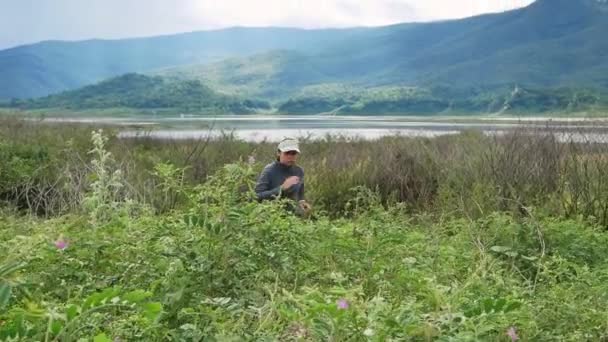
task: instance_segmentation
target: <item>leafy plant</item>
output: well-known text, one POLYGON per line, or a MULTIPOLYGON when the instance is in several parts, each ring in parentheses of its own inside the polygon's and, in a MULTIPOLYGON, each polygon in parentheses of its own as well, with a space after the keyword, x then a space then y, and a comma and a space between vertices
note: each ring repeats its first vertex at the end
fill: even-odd
POLYGON ((85 196, 83 204, 84 208, 88 212, 91 223, 95 226, 108 221, 121 209, 125 209, 125 204, 128 202, 124 200, 122 190, 124 186, 124 180, 121 170, 117 168, 113 168, 113 159, 112 154, 105 149, 108 138, 104 136, 102 130, 92 132, 91 140, 94 147, 89 153, 93 155, 93 159, 91 162, 91 173, 90 175, 93 179, 89 193, 85 196))
MULTIPOLYGON (((10 320, 10 324, 0 327, 0 336, 3 340, 11 338, 15 339, 24 338, 49 341, 69 341, 76 340, 81 331, 86 329, 89 321, 96 320, 96 316, 105 312, 115 315, 121 312, 134 311, 152 323, 156 321, 162 312, 162 307, 160 303, 147 301, 153 294, 142 290, 137 290, 122 294, 119 288, 110 288, 90 296, 77 304, 69 304, 63 307, 48 305, 42 306, 33 302, 26 302, 25 307, 17 307, 10 310, 6 315, 10 320)), ((96 340, 103 340, 104 333, 95 337, 96 340)))
POLYGON ((14 290, 20 283, 19 278, 17 278, 17 272, 25 267, 25 264, 18 262, 8 262, 4 264, 0 264, 0 312, 6 308, 9 304, 14 290))

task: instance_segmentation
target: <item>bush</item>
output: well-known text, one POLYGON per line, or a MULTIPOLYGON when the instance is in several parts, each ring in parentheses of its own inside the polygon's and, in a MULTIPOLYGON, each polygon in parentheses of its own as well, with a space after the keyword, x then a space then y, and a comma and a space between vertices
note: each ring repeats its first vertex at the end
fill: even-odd
POLYGON ((24 340, 98 338, 129 340, 263 340, 334 340, 338 341, 451 339, 456 340, 508 340, 507 334, 517 334, 522 340, 585 339, 597 340, 605 337, 606 322, 601 310, 607 305, 605 274, 608 246, 604 233, 584 223, 546 218, 531 213, 524 219, 496 212, 476 220, 457 218, 435 221, 406 214, 401 207, 392 205, 385 209, 377 193, 360 188, 348 206, 351 217, 333 220, 319 214, 315 221, 302 221, 285 211, 281 202, 259 203, 252 200, 252 176, 256 174, 250 164, 229 164, 210 177, 203 185, 179 187, 184 204, 160 216, 144 212, 91 229, 87 216, 74 215, 50 220, 4 216, 0 221, 0 248, 7 253, 0 260, 0 265, 21 265, 8 276, 0 275, 0 287, 8 281, 14 289, 0 314, 0 337, 24 340))

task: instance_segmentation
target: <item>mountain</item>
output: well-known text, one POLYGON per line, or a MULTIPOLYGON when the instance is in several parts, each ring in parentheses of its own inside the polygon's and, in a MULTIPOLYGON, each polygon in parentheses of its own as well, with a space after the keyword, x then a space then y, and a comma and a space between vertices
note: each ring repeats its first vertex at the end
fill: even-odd
POLYGON ((314 52, 352 35, 364 33, 365 29, 342 29, 310 30, 283 28, 232 28, 223 30, 196 32, 157 37, 116 40, 92 40, 76 42, 49 41, 0 51, 0 99, 39 97, 66 90, 73 89, 126 73, 148 71, 171 66, 206 63, 236 56, 245 56, 270 50, 285 49, 314 52))
POLYGON ((604 9, 605 2, 594 0, 539 0, 526 8, 488 17, 491 21, 467 33, 466 37, 449 35, 431 47, 413 54, 383 76, 398 75, 411 75, 419 81, 434 82, 444 82, 452 84, 495 84, 516 83, 539 86, 576 85, 592 85, 607 86, 608 74, 599 78, 587 78, 591 72, 608 71, 608 40, 603 38, 608 29, 608 14, 604 9), (417 70, 414 75, 410 70, 417 70))
POLYGON ((252 113, 261 110, 267 110, 271 107, 267 102, 243 99, 217 93, 197 80, 183 81, 171 81, 158 77, 152 77, 133 73, 114 78, 76 90, 70 91, 33 100, 12 100, 11 107, 32 109, 47 108, 62 108, 71 110, 129 108, 142 111, 147 110, 170 112, 225 113, 240 114, 252 113))
POLYGON ((484 87, 456 88, 443 86, 421 87, 410 87, 388 86, 365 88, 347 88, 328 85, 309 87, 307 92, 289 99, 278 106, 278 112, 296 114, 313 114, 390 115, 426 115, 441 114, 450 115, 473 114, 515 114, 520 115, 542 113, 561 113, 586 112, 591 113, 608 108, 608 98, 605 93, 596 90, 577 88, 525 88, 517 86, 513 88, 501 87, 488 88, 484 87))
POLYGON ((220 62, 200 65, 191 65, 164 69, 152 74, 176 80, 198 80, 214 88, 226 93, 247 96, 261 97, 272 100, 283 99, 299 91, 304 87, 311 84, 326 83, 339 80, 319 69, 315 59, 297 51, 282 50, 259 54, 249 57, 228 59, 220 62))
POLYGON ((308 54, 288 53, 284 51, 268 52, 252 57, 239 58, 203 66, 189 66, 162 71, 163 75, 185 78, 200 78, 228 91, 253 89, 263 95, 272 94, 274 88, 298 88, 304 86, 330 82, 351 83, 365 86, 396 85, 415 86, 441 84, 457 87, 519 85, 538 87, 580 86, 608 88, 608 40, 604 37, 608 29, 608 6, 605 0, 539 0, 528 7, 503 13, 486 15, 465 19, 414 25, 397 25, 377 29, 365 35, 353 35, 334 44, 316 55, 308 54))
MULTIPOLYGON (((527 7, 511 11, 457 20, 340 30, 239 29, 127 41, 99 42, 122 47, 123 51, 108 48, 112 56, 120 56, 115 51, 122 51, 130 58, 106 59, 98 56, 98 61, 102 66, 113 65, 112 72, 144 70, 153 79, 159 78, 168 84, 196 81, 220 95, 235 98, 255 98, 270 101, 280 112, 301 113, 403 113, 539 111, 586 110, 605 106, 608 89, 608 40, 604 37, 608 29, 608 2, 604 0, 538 0, 527 7), (144 57, 141 51, 157 51, 144 57)), ((68 66, 58 67, 54 64, 52 72, 45 73, 42 68, 24 69, 36 73, 35 77, 16 77, 13 83, 0 78, 0 83, 20 85, 24 82, 64 83, 77 75, 90 78, 101 77, 100 73, 74 73, 68 66)), ((2 62, 3 50, 0 54, 0 76, 7 71, 2 62)), ((90 64, 84 70, 95 69, 94 58, 85 58, 90 64)), ((82 42, 68 45, 82 53, 82 42)), ((73 60, 74 70, 83 66, 83 61, 73 60)), ((71 49, 57 49, 64 54, 71 49)), ((85 81, 78 78, 73 84, 85 81)), ((0 86, 6 92, 9 86, 0 86)))
POLYGON ((128 111, 137 113, 170 114, 186 113, 195 114, 247 114, 263 112, 274 112, 296 114, 349 114, 354 115, 397 114, 450 114, 501 113, 518 114, 552 112, 582 112, 608 108, 607 97, 603 94, 580 88, 534 89, 517 87, 510 89, 505 87, 495 88, 456 88, 437 86, 428 88, 418 87, 387 86, 368 88, 349 87, 342 84, 325 84, 307 87, 298 95, 274 105, 266 101, 216 92, 198 80, 186 80, 137 74, 126 74, 90 86, 37 99, 9 101, 8 107, 24 109, 60 109, 64 111, 80 112, 93 109, 111 113, 128 111))
POLYGON ((224 93, 264 98, 275 102, 281 112, 300 113, 332 112, 337 113, 395 113, 463 111, 475 112, 536 111, 584 110, 606 104, 605 96, 608 92, 608 39, 603 38, 608 29, 608 3, 604 0, 539 0, 527 7, 502 13, 485 15, 464 19, 412 25, 396 25, 378 28, 343 39, 316 54, 293 51, 273 51, 201 65, 191 65, 164 69, 156 74, 175 79, 197 79, 224 93))

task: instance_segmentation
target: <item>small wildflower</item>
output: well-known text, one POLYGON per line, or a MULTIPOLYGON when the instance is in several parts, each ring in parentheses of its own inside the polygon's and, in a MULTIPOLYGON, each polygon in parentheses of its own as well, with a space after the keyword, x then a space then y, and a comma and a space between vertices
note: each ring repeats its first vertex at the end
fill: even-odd
POLYGON ((252 165, 255 164, 256 161, 254 155, 253 157, 252 155, 248 157, 248 164, 252 165))
POLYGON ((56 240, 54 244, 56 248, 60 250, 64 250, 68 248, 69 244, 63 237, 61 237, 57 240, 56 240))
POLYGON ((511 341, 518 341, 519 339, 519 337, 515 328, 513 327, 511 327, 507 330, 506 335, 511 338, 511 341))
POLYGON ((345 310, 349 308, 349 304, 347 300, 345 299, 340 299, 339 301, 338 299, 337 305, 338 309, 343 310, 345 310))
POLYGON ((367 337, 372 337, 374 335, 374 331, 370 328, 368 328, 364 330, 363 335, 367 337))

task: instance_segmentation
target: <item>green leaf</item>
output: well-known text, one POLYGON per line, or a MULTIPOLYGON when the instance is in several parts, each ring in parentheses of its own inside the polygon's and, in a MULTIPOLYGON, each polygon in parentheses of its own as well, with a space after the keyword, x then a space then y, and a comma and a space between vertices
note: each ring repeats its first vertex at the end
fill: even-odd
POLYGON ((37 303, 26 301, 24 309, 16 309, 20 312, 29 320, 35 320, 46 319, 47 317, 47 311, 43 308, 40 307, 37 303))
POLYGON ((16 262, 12 262, 2 265, 0 265, 0 278, 4 278, 7 277, 13 273, 25 267, 25 263, 16 262))
POLYGON ((139 303, 153 295, 150 292, 142 290, 136 290, 131 292, 130 292, 122 296, 122 299, 128 301, 126 302, 135 303, 139 303))
POLYGON ((10 285, 6 283, 2 282, 0 282, 0 309, 3 308, 8 305, 8 304, 10 300, 12 289, 10 285))
POLYGON ((489 298, 488 298, 484 300, 483 303, 484 312, 489 313, 493 311, 494 307, 494 303, 493 299, 489 298))
POLYGON ((73 320, 74 318, 78 316, 79 312, 78 307, 75 305, 71 305, 66 308, 66 314, 67 320, 68 322, 73 320))
POLYGON ((239 211, 235 209, 234 209, 230 211, 227 216, 231 219, 234 220, 238 220, 242 218, 243 216, 243 214, 239 211))
POLYGON ((467 309, 464 313, 466 318, 467 316, 468 318, 477 316, 481 315, 482 311, 481 307, 475 307, 475 308, 468 310, 467 309))
POLYGON ((152 303, 147 303, 143 305, 144 316, 149 319, 149 320, 154 321, 159 317, 162 312, 162 304, 158 302, 150 302, 152 303))
POLYGON ((105 333, 102 333, 94 337, 93 342, 112 342, 111 339, 109 339, 105 333))
POLYGON ((120 292, 120 288, 109 288, 94 294, 88 297, 85 301, 83 308, 86 309, 94 307, 105 304, 109 300, 113 298, 118 296, 120 292))
POLYGON ((505 307, 504 312, 509 312, 517 309, 521 307, 523 305, 519 302, 513 301, 515 302, 511 302, 505 307))
POLYGON ((502 246, 492 246, 490 249, 491 251, 499 253, 503 253, 511 250, 511 248, 510 247, 502 246))
POLYGON ((495 311, 497 312, 501 311, 506 304, 507 303, 506 299, 502 298, 495 302, 494 307, 495 311))
POLYGON ((51 329, 52 333, 55 335, 59 334, 62 330, 64 326, 63 322, 55 320, 55 321, 52 322, 51 329))

